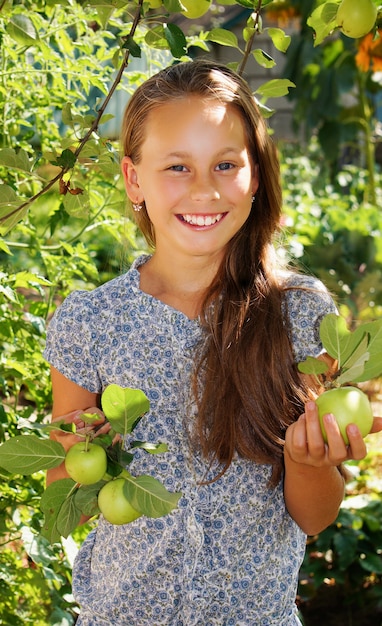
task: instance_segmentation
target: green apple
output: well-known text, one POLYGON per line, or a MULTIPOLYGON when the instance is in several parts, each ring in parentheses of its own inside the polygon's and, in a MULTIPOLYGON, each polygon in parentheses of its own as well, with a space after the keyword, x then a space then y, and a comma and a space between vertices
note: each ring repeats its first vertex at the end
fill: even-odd
POLYGON ((186 9, 181 13, 190 19, 198 18, 204 15, 209 9, 211 4, 211 0, 181 0, 181 3, 186 9))
POLYGON ((105 451, 100 445, 84 442, 75 443, 68 451, 65 458, 65 467, 68 474, 75 482, 85 485, 90 485, 102 480, 106 472, 107 466, 107 456, 105 451))
POLYGON ((140 517, 141 513, 132 507, 130 503, 127 499, 124 493, 124 486, 127 481, 123 478, 116 478, 102 487, 98 495, 98 505, 101 512, 105 519, 111 523, 116 525, 120 525, 129 523, 140 517))
POLYGON ((345 429, 349 424, 353 424, 357 425, 363 437, 370 433, 373 422, 373 414, 371 406, 366 394, 356 387, 350 386, 333 389, 326 391, 316 399, 322 432, 325 441, 327 442, 327 437, 323 421, 323 416, 329 413, 333 414, 338 424, 342 436, 346 444, 350 443, 345 429))
POLYGON ((377 16, 377 9, 372 0, 343 0, 338 9, 336 17, 336 22, 342 33, 351 38, 359 38, 369 33, 375 24, 377 16))

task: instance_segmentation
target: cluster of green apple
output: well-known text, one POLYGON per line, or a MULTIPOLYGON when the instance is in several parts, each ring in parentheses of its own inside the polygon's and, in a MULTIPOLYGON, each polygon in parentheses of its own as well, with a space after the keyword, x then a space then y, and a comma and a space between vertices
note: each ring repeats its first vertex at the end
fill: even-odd
POLYGON ((367 436, 371 430, 373 422, 373 411, 368 397, 356 384, 381 376, 382 372, 382 362, 380 356, 382 352, 382 319, 359 325, 352 333, 347 327, 346 321, 341 317, 334 314, 330 314, 324 317, 320 325, 320 338, 326 352, 337 362, 338 366, 335 374, 330 373, 328 365, 323 361, 317 358, 309 357, 297 367, 302 373, 315 376, 320 384, 323 384, 325 390, 316 400, 323 437, 326 442, 327 438, 323 420, 324 415, 330 413, 334 415, 345 443, 349 443, 346 429, 349 424, 357 425, 363 437, 367 436))
POLYGON ((97 497, 99 510, 108 522, 118 525, 126 524, 140 517, 142 513, 134 509, 125 493, 124 486, 127 489, 128 482, 122 474, 128 475, 126 470, 122 470, 121 474, 114 478, 107 474, 107 454, 105 450, 102 446, 86 440, 73 445, 66 454, 65 461, 65 467, 70 478, 80 485, 92 485, 104 480, 108 481, 101 487, 97 497))
POLYGON ((374 0, 342 0, 341 4, 339 5, 336 17, 337 25, 342 33, 351 38, 359 38, 364 36, 371 31, 375 25, 377 17, 377 8, 373 1, 374 0))
POLYGON ((64 463, 68 477, 56 481, 47 486, 41 497, 40 506, 45 518, 41 534, 53 543, 70 534, 80 522, 81 516, 92 517, 100 513, 112 524, 126 524, 143 515, 150 517, 160 517, 169 513, 176 507, 181 494, 168 491, 160 481, 149 475, 132 476, 126 469, 134 461, 134 452, 139 448, 153 455, 167 451, 167 444, 131 440, 127 450, 125 440, 149 409, 148 397, 139 389, 124 388, 112 384, 105 389, 101 397, 102 409, 110 425, 109 433, 95 425, 100 416, 84 412, 81 417, 86 427, 77 432, 73 424, 67 424, 64 420, 48 424, 25 423, 20 426, 47 432, 54 430, 68 431, 84 438, 66 451, 58 441, 34 434, 23 434, 8 439, 0 447, 0 467, 11 474, 29 475, 38 471, 51 469, 64 463))

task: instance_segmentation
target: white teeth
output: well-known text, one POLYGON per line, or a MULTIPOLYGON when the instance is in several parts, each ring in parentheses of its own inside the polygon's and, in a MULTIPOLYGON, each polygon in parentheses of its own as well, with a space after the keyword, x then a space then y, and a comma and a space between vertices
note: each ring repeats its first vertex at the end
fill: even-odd
POLYGON ((187 214, 182 216, 184 221, 190 224, 200 226, 209 226, 214 224, 218 222, 222 219, 223 215, 224 214, 220 213, 212 216, 210 215, 205 216, 201 215, 195 215, 187 214))

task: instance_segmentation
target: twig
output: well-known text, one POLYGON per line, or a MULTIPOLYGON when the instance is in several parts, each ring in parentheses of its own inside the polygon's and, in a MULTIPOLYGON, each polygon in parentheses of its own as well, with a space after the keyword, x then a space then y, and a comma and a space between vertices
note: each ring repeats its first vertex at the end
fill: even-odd
POLYGON ((254 39, 258 31, 258 27, 259 25, 261 8, 262 4, 262 0, 258 0, 258 4, 256 12, 252 13, 252 15, 256 13, 256 17, 254 21, 253 29, 254 31, 249 39, 246 44, 244 53, 243 58, 238 68, 238 75, 242 75, 251 52, 254 39))
MULTIPOLYGON (((121 80, 126 67, 128 66, 130 53, 128 49, 126 49, 123 60, 116 77, 90 128, 80 142, 77 148, 74 152, 75 157, 77 158, 92 135, 98 128, 101 119, 117 87, 121 80)), ((21 211, 32 203, 45 193, 71 169, 69 166, 63 166, 58 174, 45 185, 41 190, 8 214, 0 218, 0 224, 4 222, 21 211)), ((129 37, 133 37, 141 19, 141 9, 144 0, 139 1, 129 35, 129 37)))

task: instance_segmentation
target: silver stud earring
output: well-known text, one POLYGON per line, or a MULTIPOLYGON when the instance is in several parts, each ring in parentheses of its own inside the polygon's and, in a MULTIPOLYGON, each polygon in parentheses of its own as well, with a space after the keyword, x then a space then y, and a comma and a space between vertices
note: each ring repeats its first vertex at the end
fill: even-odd
POLYGON ((255 201, 256 197, 255 193, 254 195, 253 193, 252 197, 251 201, 252 199, 252 203, 255 201))
POLYGON ((140 212, 143 207, 143 205, 144 204, 136 202, 138 203, 132 203, 133 209, 136 212, 140 212))

